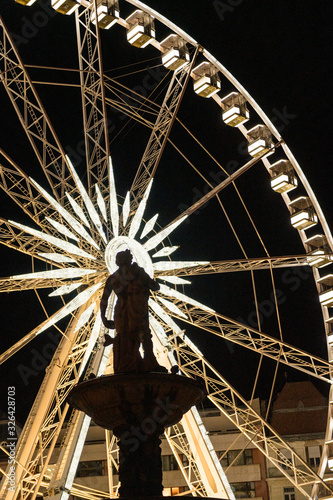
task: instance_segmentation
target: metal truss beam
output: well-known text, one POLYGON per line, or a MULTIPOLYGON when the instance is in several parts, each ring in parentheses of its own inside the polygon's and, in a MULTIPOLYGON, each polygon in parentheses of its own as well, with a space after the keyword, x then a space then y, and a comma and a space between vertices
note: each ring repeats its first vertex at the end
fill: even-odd
MULTIPOLYGON (((83 268, 89 268, 91 264, 91 260, 76 254, 74 255, 63 251, 49 242, 28 234, 23 230, 17 228, 9 221, 0 217, 0 244, 1 244, 30 256, 48 262, 49 260, 39 255, 41 253, 56 253, 71 257, 74 261, 79 262, 83 268)), ((94 267, 98 270, 106 270, 95 261, 94 267)), ((55 263, 53 263, 58 267, 62 267, 55 263)))
MULTIPOLYGON (((208 436, 206 430, 196 409, 192 408, 183 418, 180 424, 178 424, 170 430, 165 431, 166 438, 172 446, 171 448, 174 453, 176 460, 180 459, 177 451, 181 446, 189 461, 189 467, 180 467, 186 482, 190 490, 195 495, 200 492, 199 496, 206 496, 211 497, 216 496, 230 500, 234 500, 234 496, 230 489, 227 479, 217 458, 216 453, 208 436), (180 433, 181 428, 185 431, 180 433)), ((174 365, 176 361, 170 349, 171 346, 161 325, 156 322, 156 318, 151 316, 151 327, 153 335, 154 346, 158 355, 159 363, 169 369, 174 365)))
POLYGON ((14 280, 10 278, 0 278, 0 293, 6 292, 6 293, 10 292, 27 290, 31 290, 49 288, 56 288, 65 285, 72 285, 74 280, 58 279, 42 279, 44 278, 36 279, 28 279, 14 280))
MULTIPOLYGON (((84 491, 84 498, 95 500, 99 498, 105 498, 106 493, 100 497, 93 491, 87 492, 82 485, 74 485, 73 482, 90 423, 90 418, 78 411, 73 409, 60 447, 61 451, 57 461, 56 467, 49 485, 49 491, 55 489, 59 492, 54 496, 54 500, 64 500, 61 491, 67 491, 74 495, 78 495, 80 492, 84 491)), ((103 375, 109 362, 112 352, 111 346, 104 348, 98 343, 99 334, 104 332, 104 328, 101 323, 99 314, 96 318, 94 326, 86 335, 86 342, 73 346, 72 354, 77 356, 77 348, 84 353, 78 372, 80 377, 85 369, 85 379, 91 372, 97 376, 103 375)), ((114 301, 114 293, 110 306, 113 307, 114 301)))
MULTIPOLYGON (((46 200, 42 189, 29 178, 23 171, 4 151, 0 149, 0 155, 3 159, 0 165, 0 187, 39 227, 44 233, 53 235, 59 238, 59 233, 55 227, 47 221, 46 216, 65 226, 66 229, 72 230, 72 228, 63 218, 62 214, 46 200)), ((93 250, 90 244, 83 238, 78 243, 81 248, 89 252, 93 250)), ((67 201, 66 211, 70 213, 72 208, 67 201)), ((98 234, 92 226, 91 230, 94 235, 98 234)), ((57 267, 63 267, 63 264, 57 263, 57 267)), ((67 235, 62 235, 63 238, 68 239, 67 235)))
MULTIPOLYGON (((210 262, 208 263, 185 268, 173 269, 171 274, 174 276, 193 276, 207 274, 215 274, 231 272, 248 271, 265 270, 290 267, 296 267, 309 265, 309 256, 304 255, 284 256, 249 259, 240 259, 210 262)), ((156 277, 161 277, 170 275, 170 271, 156 271, 156 277)), ((331 254, 327 254, 329 257, 331 254)))
POLYGON ((318 357, 312 355, 300 349, 236 321, 218 313, 205 310, 198 307, 192 306, 178 300, 167 297, 168 300, 172 301, 185 316, 177 316, 174 312, 168 311, 168 314, 184 322, 214 334, 224 339, 235 343, 260 354, 285 364, 295 369, 306 373, 327 383, 332 384, 331 375, 332 367, 331 363, 318 357))
POLYGON ((199 46, 197 46, 195 53, 191 62, 187 65, 179 72, 174 73, 168 88, 162 105, 150 137, 131 188, 132 200, 131 209, 134 211, 137 207, 144 194, 151 179, 154 175, 162 155, 183 97, 199 50, 199 46))
POLYGON ((114 485, 114 478, 113 480, 114 471, 118 471, 118 466, 119 448, 117 445, 117 439, 110 430, 105 430, 106 451, 107 455, 108 482, 109 488, 109 492, 117 497, 120 483, 114 485))
POLYGON ((119 86, 118 82, 105 76, 105 88, 112 97, 107 96, 105 99, 106 103, 112 108, 127 115, 128 117, 133 119, 145 126, 152 129, 154 128, 154 122, 148 119, 145 115, 148 114, 154 117, 158 116, 158 112, 148 105, 154 105, 155 103, 151 102, 147 105, 148 98, 143 103, 135 98, 133 98, 133 91, 124 85, 119 86))
POLYGON ((12 39, 1 17, 0 20, 0 78, 31 144, 40 164, 56 198, 60 202, 64 202, 65 191, 71 193, 74 188, 67 170, 65 154, 31 80, 12 39))
MULTIPOLYGON (((59 315, 62 317, 66 317, 74 311, 79 308, 79 304, 75 310, 75 305, 70 312, 66 311, 67 304, 57 311, 57 312, 50 316, 40 324, 23 337, 6 351, 0 355, 0 365, 8 359, 26 345, 38 335, 46 331, 47 327, 50 327, 55 324, 59 321, 59 315), (63 316, 60 315, 64 312, 63 316)), ((101 290, 97 290, 92 297, 96 300, 99 296, 101 294, 101 290)), ((74 316, 80 316, 80 310, 74 316)), ((65 337, 68 334, 64 334, 65 337)))
POLYGON ((48 203, 44 201, 42 196, 32 184, 28 176, 23 171, 4 151, 0 149, 0 156, 2 156, 2 163, 0 163, 0 188, 35 222, 48 233, 50 233, 49 226, 44 223, 45 217, 53 215, 53 211, 50 211, 50 207, 48 203))
POLYGON ((187 437, 181 422, 165 430, 165 435, 166 439, 175 457, 179 467, 186 481, 190 493, 194 494, 197 496, 208 496, 199 471, 196 461, 193 456, 188 442, 187 437), (186 461, 182 460, 185 456, 186 461))
POLYGON ((32 257, 38 257, 38 253, 48 252, 53 253, 61 253, 57 248, 50 243, 45 241, 42 242, 33 236, 29 235, 25 232, 16 228, 7 220, 3 218, 0 218, 0 243, 8 247, 19 251, 28 255, 32 257))
POLYGON ((91 18, 94 12, 97 8, 97 1, 93 0, 91 6, 76 11, 76 18, 77 38, 80 73, 84 131, 86 152, 88 191, 91 198, 93 195, 93 186, 97 183, 103 196, 107 195, 106 188, 107 184, 108 164, 110 154, 109 149, 108 127, 105 100, 105 92, 102 62, 100 33, 98 27, 92 23, 91 18))

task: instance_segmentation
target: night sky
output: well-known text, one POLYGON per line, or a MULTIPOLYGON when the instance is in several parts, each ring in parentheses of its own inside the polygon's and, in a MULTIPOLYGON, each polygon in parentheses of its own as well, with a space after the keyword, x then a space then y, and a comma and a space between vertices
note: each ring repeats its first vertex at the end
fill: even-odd
MULTIPOLYGON (((331 196, 333 184, 332 168, 331 109, 329 104, 332 7, 327 1, 245 0, 164 2, 160 0, 150 0, 149 5, 163 14, 194 38, 216 57, 240 82, 274 122, 307 176, 331 227, 333 223, 331 196)), ((28 64, 76 67, 76 51, 73 19, 51 13, 49 8, 42 9, 38 3, 29 8, 17 4, 12 0, 1 0, 0 13, 14 36, 24 61, 28 64)), ((280 309, 285 340, 325 357, 325 341, 315 289, 309 274, 297 274, 285 270, 276 274, 276 284, 284 298, 280 309)), ((296 231, 291 228, 287 210, 279 195, 269 188, 269 177, 264 167, 259 165, 239 181, 238 186, 264 239, 271 256, 303 253, 296 231)), ((242 257, 229 227, 213 200, 172 235, 172 245, 180 245, 174 259, 220 260, 242 257)), ((159 212, 161 227, 167 224, 206 191, 205 181, 193 173, 169 144, 158 170, 146 219, 159 212)), ((224 166, 233 160, 243 164, 251 158, 240 153, 239 144, 244 140, 239 132, 223 125, 218 105, 194 95, 191 81, 178 116, 224 166)), ((254 308, 250 277, 239 273, 207 278, 193 278, 193 284, 186 289, 189 294, 220 312, 248 323, 254 308)), ((84 164, 77 155, 82 135, 79 94, 75 89, 48 88, 39 84, 38 89, 62 143, 75 161, 84 183, 84 164)), ((22 420, 44 373, 43 359, 35 353, 53 353, 55 334, 48 333, 2 367, 1 385, 16 385, 21 399, 18 404, 22 420), (17 366, 33 367, 35 374, 25 380, 17 366)), ((208 359, 248 398, 258 357, 199 331, 193 331, 185 326, 189 335, 206 354, 208 359)), ((111 126, 110 131, 111 148, 119 195, 125 196, 144 148, 147 131, 131 123, 117 136, 126 121, 117 113, 110 113, 111 126)), ((44 313, 33 292, 1 296, 2 329, 2 351, 44 319, 44 313)), ((31 153, 5 92, 0 88, 0 145, 28 174, 42 180, 36 161, 31 153)), ((159 53, 151 47, 141 51, 127 45, 124 29, 117 26, 102 35, 105 73, 113 75, 112 69, 140 60, 151 59, 146 65, 160 65, 159 53)), ((232 189, 227 189, 222 198, 250 257, 260 257, 264 254, 244 217, 244 212, 232 189)), ((177 124, 171 138, 208 178, 219 168, 188 143, 183 131, 177 124)), ((1 276, 30 272, 30 260, 1 248, 1 276)), ((267 276, 262 273, 257 280, 259 300, 268 307, 271 294, 267 276)), ((20 212, 9 203, 5 194, 0 194, 1 216, 22 221, 20 212)), ((270 387, 272 363, 267 363, 257 394, 266 398, 270 387)), ((271 335, 277 335, 276 318, 267 313, 263 320, 262 330, 271 335)), ((130 86, 143 87, 143 77, 141 73, 126 80, 130 86)), ((221 97, 233 90, 223 78, 221 97)), ((285 368, 279 371, 277 390, 283 384, 285 368)), ((160 42, 166 34, 161 27, 157 26, 157 38, 160 42)), ((53 313, 56 304, 46 297, 47 309, 53 313)), ((67 82, 77 82, 76 76, 68 75, 59 77, 67 82)), ((122 17, 127 17, 134 8, 126 4, 122 17)), ((299 380, 299 375, 288 371, 288 380, 299 380)), ((41 73, 31 69, 33 79, 41 79, 41 73)), ((150 81, 159 80, 157 68, 150 81)), ((51 79, 59 76, 51 72, 51 79)))

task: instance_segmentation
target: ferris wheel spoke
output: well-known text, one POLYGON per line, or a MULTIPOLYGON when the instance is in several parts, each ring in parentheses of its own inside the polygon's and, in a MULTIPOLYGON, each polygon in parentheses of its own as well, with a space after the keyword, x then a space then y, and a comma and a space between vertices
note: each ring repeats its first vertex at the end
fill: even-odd
MULTIPOLYGON (((12 237, 12 239, 8 241, 5 240, 5 234, 0 233, 1 240, 4 241, 7 246, 11 246, 12 241, 21 243, 25 241, 29 246, 33 243, 34 250, 39 250, 37 254, 44 250, 45 252, 45 243, 50 245, 49 248, 53 250, 57 248, 65 252, 69 255, 73 255, 90 260, 96 260, 95 256, 83 250, 75 245, 57 237, 49 235, 25 225, 10 220, 0 219, 0 223, 7 227, 7 231, 12 237), (21 232, 17 236, 17 229, 21 232), (27 239, 26 233, 29 235, 27 239)), ((29 252, 24 252, 31 254, 31 247, 29 252)))
POLYGON ((283 143, 281 139, 271 148, 264 153, 252 159, 241 167, 235 172, 228 177, 223 181, 212 189, 189 207, 175 219, 169 224, 173 224, 177 221, 183 218, 192 214, 198 210, 203 206, 209 201, 215 197, 224 189, 232 183, 246 172, 258 162, 263 159, 283 143))
POLYGON ((155 248, 167 238, 182 222, 186 220, 187 216, 178 219, 172 223, 167 226, 162 230, 153 236, 149 238, 147 242, 143 244, 144 249, 148 251, 149 251, 155 248))
MULTIPOLYGON (((24 230, 20 230, 9 221, 3 218, 0 218, 0 244, 19 251, 33 257, 37 257, 41 254, 46 255, 48 249, 50 255, 62 255, 57 253, 57 247, 49 242, 44 242, 28 234, 24 230)), ((43 260, 46 260, 44 256, 43 260)))
POLYGON ((145 106, 140 101, 140 109, 136 104, 132 104, 128 101, 133 101, 133 91, 124 86, 120 91, 114 85, 107 81, 106 77, 105 83, 105 87, 108 91, 112 97, 106 96, 105 100, 107 105, 116 110, 123 113, 132 119, 136 121, 149 128, 154 129, 154 123, 153 119, 156 114, 156 111, 150 108, 145 106), (147 118, 146 114, 153 115, 148 117, 147 118))
POLYGON ((73 279, 80 278, 79 284, 89 284, 89 275, 94 275, 92 280, 96 280, 96 270, 92 269, 74 268, 70 268, 65 268, 46 271, 36 272, 7 277, 0 279, 0 292, 9 292, 23 290, 45 288, 56 288, 60 287, 64 292, 68 287, 75 288, 70 286, 74 284, 76 289, 78 285, 73 281, 73 279))
MULTIPOLYGON (((309 265, 309 257, 303 254, 301 255, 274 257, 269 257, 250 259, 239 259, 220 261, 213 261, 187 267, 171 267, 173 263, 166 263, 166 269, 162 270, 158 270, 158 266, 156 266, 156 275, 159 279, 163 279, 167 280, 171 277, 186 276, 194 276, 208 274, 217 274, 231 272, 263 270, 274 268, 296 267, 309 265)), ((325 254, 324 257, 329 257, 333 256, 332 254, 325 254)))
MULTIPOLYGON (((76 263, 86 269, 91 268, 91 262, 96 258, 80 249, 74 245, 60 239, 14 222, 12 222, 0 217, 0 244, 25 254, 33 258, 37 258, 58 267, 65 268, 67 264, 76 263)), ((95 261, 94 268, 97 271, 103 271, 103 266, 95 261)))
POLYGON ((44 217, 49 216, 53 213, 48 204, 43 201, 41 196, 32 184, 29 178, 19 166, 0 148, 0 154, 2 158, 0 165, 0 187, 32 220, 45 230, 49 230, 43 222, 44 217))
MULTIPOLYGON (((181 301, 177 296, 171 297, 169 295, 168 300, 173 305, 173 310, 170 305, 165 312, 173 317, 211 333, 231 342, 241 345, 246 348, 287 365, 295 369, 306 373, 314 377, 331 384, 330 374, 332 367, 331 363, 318 357, 312 355, 298 348, 274 338, 264 333, 242 324, 234 320, 206 308, 191 305, 190 301, 181 301), (177 308, 178 312, 176 312, 174 308, 177 308)), ((167 305, 162 302, 165 311, 167 305)))
MULTIPOLYGON (((73 285, 73 280, 51 279, 35 278, 37 279, 26 279, 14 280, 10 278, 0 278, 0 292, 7 292, 5 293, 27 290, 35 290, 40 289, 51 288, 68 287, 73 285)), ((80 281, 78 286, 82 284, 80 281)))
POLYGON ((197 45, 192 61, 184 67, 181 71, 174 73, 166 93, 153 129, 142 158, 131 188, 132 202, 132 208, 135 210, 142 198, 150 181, 154 176, 165 147, 187 86, 199 49, 197 45))
POLYGON ((69 168, 76 185, 77 189, 81 196, 86 208, 90 218, 97 230, 95 234, 102 239, 105 244, 107 243, 107 238, 105 234, 103 226, 99 215, 79 176, 74 167, 74 166, 67 156, 68 164, 69 168))
POLYGON ((0 150, 0 154, 10 163, 11 167, 0 164, 0 186, 31 219, 38 224, 41 229, 48 234, 52 234, 59 233, 74 240, 79 241, 81 237, 92 246, 99 250, 98 246, 83 226, 61 205, 50 195, 35 181, 29 177, 9 158, 7 154, 0 150), (67 228, 58 221, 64 219, 76 233, 76 236, 67 228))
MULTIPOLYGON (((59 218, 63 218, 73 230, 92 246, 98 250, 99 250, 99 246, 97 244, 87 231, 82 224, 78 222, 76 218, 74 217, 45 190, 38 183, 32 179, 30 179, 32 184, 39 193, 49 202, 50 206, 54 208, 57 220, 59 218)), ((53 221, 53 226, 61 233, 66 236, 77 241, 79 241, 78 237, 70 233, 68 229, 61 225, 57 221, 53 221)), ((69 201, 73 199, 69 195, 69 201)), ((76 208, 76 205, 73 206, 76 208)))
POLYGON ((249 439, 286 478, 307 497, 306 487, 320 483, 326 493, 331 495, 332 490, 330 486, 312 470, 309 466, 290 446, 251 406, 218 372, 206 359, 187 337, 183 336, 174 336, 170 341, 176 355, 178 365, 183 373, 191 378, 199 377, 205 380, 208 397, 213 403, 240 431, 245 437, 249 439), (289 450, 291 458, 287 458, 283 450, 289 450))
POLYGON ((103 284, 99 283, 88 288, 80 293, 55 313, 35 328, 6 351, 0 355, 0 365, 26 345, 37 336, 41 334, 67 316, 78 309, 89 301, 92 301, 100 295, 100 289, 103 284))
POLYGON ((57 200, 62 202, 66 191, 71 192, 74 186, 70 177, 67 175, 65 154, 48 117, 27 71, 20 57, 13 41, 2 19, 0 17, 0 67, 1 69, 0 78, 32 146, 38 160, 57 200))
POLYGON ((79 63, 80 67, 81 91, 83 110, 83 117, 87 167, 88 191, 91 197, 93 194, 93 187, 96 183, 102 194, 107 195, 106 182, 107 178, 109 155, 109 144, 107 118, 105 100, 105 89, 102 62, 100 34, 99 29, 92 21, 92 18, 95 14, 95 8, 90 6, 80 10, 76 10, 76 23, 79 63))
MULTIPOLYGON (((178 453, 185 453, 189 462, 188 467, 180 467, 184 478, 191 492, 195 491, 205 496, 213 492, 219 492, 223 498, 232 498, 230 487, 220 464, 217 459, 216 455, 209 437, 200 417, 199 413, 194 406, 183 418, 181 422, 166 430, 165 435, 177 460, 179 459, 178 453), (190 444, 193 438, 197 441, 196 456, 190 444), (209 477, 207 477, 207 471, 209 471, 209 477)), ((156 351, 165 352, 165 346, 169 345, 165 327, 161 323, 156 317, 154 313, 160 314, 159 308, 158 304, 151 300, 151 308, 153 312, 150 316, 150 325, 153 336, 153 340, 156 351)), ((166 368, 170 369, 177 363, 171 349, 164 360, 163 364, 166 368)), ((175 327, 172 331, 178 331, 177 325, 172 325, 172 318, 166 318, 167 326, 175 327)))

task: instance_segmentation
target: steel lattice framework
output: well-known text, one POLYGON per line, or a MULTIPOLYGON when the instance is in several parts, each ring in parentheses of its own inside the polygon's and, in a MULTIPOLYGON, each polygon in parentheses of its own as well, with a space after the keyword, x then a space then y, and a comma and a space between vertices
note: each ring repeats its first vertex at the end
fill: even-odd
MULTIPOLYGON (((102 492, 74 483, 75 474, 90 422, 88 417, 67 407, 66 396, 77 382, 93 373, 98 376, 112 371, 112 347, 103 347, 104 330, 98 312, 104 282, 114 267, 115 254, 126 246, 131 250, 137 262, 163 284, 150 300, 151 327, 159 359, 169 368, 176 362, 184 376, 204 378, 210 401, 305 496, 313 499, 318 493, 327 497, 333 494, 331 482, 323 480, 329 449, 325 446, 319 473, 315 473, 209 362, 179 326, 179 321, 219 337, 331 384, 331 359, 327 361, 221 314, 178 290, 189 282, 183 277, 243 272, 254 273, 310 265, 310 254, 260 258, 213 261, 174 261, 170 256, 178 247, 169 246, 168 238, 187 218, 211 199, 219 200, 223 190, 234 185, 239 178, 261 160, 269 170, 268 155, 280 146, 298 176, 317 214, 328 245, 321 255, 330 261, 333 249, 332 237, 320 207, 301 169, 275 127, 248 93, 216 59, 179 28, 138 0, 124 0, 157 20, 190 46, 189 58, 169 79, 163 98, 158 104, 149 100, 128 103, 128 96, 133 96, 131 89, 103 73, 101 33, 95 23, 100 0, 82 0, 75 13, 85 145, 86 179, 82 178, 64 151, 33 83, 4 23, 0 17, 0 78, 46 178, 49 188, 45 189, 12 160, 6 152, 0 150, 0 187, 31 221, 32 225, 0 218, 0 244, 47 264, 47 270, 0 278, 0 293, 53 288, 52 295, 64 297, 71 292, 75 294, 56 312, 23 337, 0 356, 2 364, 37 336, 66 318, 67 326, 61 331, 62 337, 20 437, 16 450, 16 492, 8 489, 9 473, 2 470, 1 497, 10 500, 33 500, 42 495, 59 500, 67 500, 70 494, 93 500, 117 496, 119 486, 114 483, 112 470, 117 467, 117 448, 115 438, 107 431, 105 435, 109 491, 102 492), (170 135, 190 80, 195 78, 194 69, 199 55, 236 88, 266 125, 275 140, 265 151, 230 175, 163 228, 156 225, 157 214, 146 221, 144 217, 155 175, 167 144, 171 144, 170 135), (111 162, 107 112, 109 107, 144 125, 151 133, 129 193, 121 201, 116 189, 116 170, 111 162), (57 465, 52 463, 52 454, 64 428, 57 465), (284 449, 290 452, 290 459, 284 455, 284 449)), ((233 499, 233 494, 197 411, 194 407, 180 423, 166 431, 165 436, 184 476, 189 492, 195 496, 217 496, 233 499), (182 462, 181 455, 187 458, 187 466, 182 462)), ((166 53, 166 47, 153 38, 151 43, 162 55, 166 53)), ((129 31, 130 24, 120 16, 115 22, 129 31)), ((329 415, 326 444, 332 440, 332 427, 329 415)), ((111 317, 115 298, 112 294, 108 310, 111 317)), ((324 319, 329 319, 329 309, 323 305, 324 319)), ((247 137, 248 130, 243 124, 238 129, 247 137)), ((221 107, 221 100, 215 92, 213 98, 221 107)), ((301 239, 306 242, 306 232, 300 230, 301 239)), ((316 268, 313 275, 318 282, 320 274, 316 268)), ((290 200, 288 194, 282 194, 287 205, 290 200)))

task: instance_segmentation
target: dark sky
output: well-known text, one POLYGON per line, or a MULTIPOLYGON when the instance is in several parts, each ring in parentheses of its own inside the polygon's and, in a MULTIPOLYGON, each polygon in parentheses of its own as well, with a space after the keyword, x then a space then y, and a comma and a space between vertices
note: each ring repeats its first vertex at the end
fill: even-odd
MULTIPOLYGON (((332 7, 327 1, 247 0, 164 2, 160 0, 151 0, 149 4, 187 32, 215 56, 241 83, 278 127, 311 183, 328 221, 332 225, 331 191, 333 186, 332 164, 329 49, 331 44, 332 7)), ((28 8, 15 4, 14 0, 1 0, 0 13, 14 35, 25 63, 75 67, 75 40, 72 20, 60 15, 52 16, 38 5, 28 8)), ((324 356, 323 328, 320 323, 317 297, 309 279, 280 273, 276 276, 278 286, 286 300, 281 307, 287 341, 324 356)), ((263 235, 271 255, 302 253, 302 248, 288 221, 288 213, 278 196, 267 188, 268 177, 262 168, 240 182, 239 186, 263 235)), ((178 257, 184 259, 217 260, 241 257, 229 230, 213 201, 172 237, 172 245, 181 244, 178 257)), ((168 146, 156 180, 156 190, 149 209, 151 215, 160 211, 160 224, 165 225, 179 214, 183 205, 190 205, 205 188, 205 182, 192 174, 168 146)), ((222 124, 218 107, 194 95, 189 88, 179 115, 217 157, 223 163, 234 160, 246 162, 249 158, 235 153, 242 138, 222 124)), ((194 280, 189 293, 221 312, 246 321, 254 307, 248 289, 252 288, 248 277, 228 275, 221 278, 194 280)), ((82 137, 79 104, 77 92, 52 89, 52 94, 42 86, 37 86, 66 150, 75 150, 82 137)), ((212 339, 204 333, 187 331, 227 378, 233 380, 237 389, 249 396, 249 387, 244 382, 248 370, 252 372, 256 358, 243 350, 212 339)), ((1 299, 3 319, 2 342, 5 348, 44 319, 42 309, 30 291, 21 299, 17 293, 1 299)), ((123 123, 116 113, 109 116, 116 129, 111 132, 111 150, 117 172, 119 193, 124 197, 142 152, 141 129, 136 127, 116 138, 116 133, 123 123)), ((53 341, 51 336, 29 348, 3 369, 9 384, 15 383, 22 395, 28 386, 32 394, 41 379, 43 361, 33 361, 36 352, 51 351, 53 341), (36 373, 25 383, 16 366, 32 367, 36 373)), ((39 178, 38 170, 17 126, 5 93, 1 88, 0 145, 30 174, 39 178)), ((106 72, 143 56, 139 49, 129 48, 121 28, 115 27, 116 41, 111 32, 103 33, 104 67, 106 72)), ((247 231, 241 210, 232 194, 227 192, 225 201, 250 255, 254 257, 264 255, 247 231)), ((24 272, 29 264, 26 259, 13 257, 2 248, 1 272, 3 276, 24 272)), ((21 217, 1 193, 0 206, 5 217, 21 217)), ((259 301, 268 301, 270 296, 266 278, 258 282, 259 301)), ((196 156, 177 129, 173 140, 188 153, 196 156)), ((276 332, 276 320, 265 316, 263 329, 273 336, 276 332)), ((198 155, 197 160, 206 174, 217 169, 198 155)), ((158 57, 154 49, 148 47, 145 58, 158 57)), ((262 384, 260 395, 265 397, 270 382, 262 384)), ((230 90, 227 81, 221 80, 228 94, 230 90)), ((132 8, 125 6, 126 17, 132 8)), ((84 179, 82 163, 78 167, 84 179)), ((157 39, 162 39, 157 28, 157 39)))

